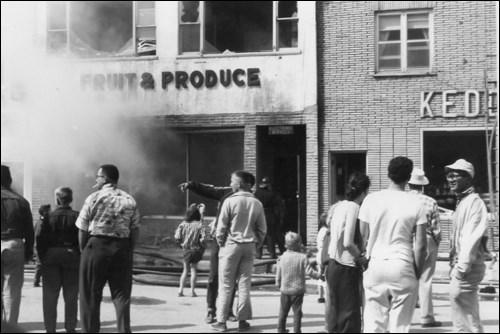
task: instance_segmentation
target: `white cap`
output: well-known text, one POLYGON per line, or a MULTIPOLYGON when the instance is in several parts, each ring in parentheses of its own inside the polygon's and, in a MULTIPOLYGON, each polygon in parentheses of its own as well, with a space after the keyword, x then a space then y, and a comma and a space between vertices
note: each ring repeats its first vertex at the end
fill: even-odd
POLYGON ((414 185, 427 185, 429 184, 429 180, 425 177, 425 173, 422 169, 418 168, 414 168, 411 175, 411 178, 408 183, 414 185))
POLYGON ((458 159, 456 162, 450 165, 445 166, 445 170, 447 171, 452 170, 458 170, 467 172, 467 173, 473 178, 475 174, 473 165, 469 162, 464 159, 458 159))

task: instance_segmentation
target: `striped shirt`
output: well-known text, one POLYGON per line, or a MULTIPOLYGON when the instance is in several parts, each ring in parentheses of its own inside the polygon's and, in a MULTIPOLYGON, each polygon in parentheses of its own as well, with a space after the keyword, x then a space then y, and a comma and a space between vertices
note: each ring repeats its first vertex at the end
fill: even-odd
POLYGON ((175 239, 182 244, 181 245, 184 250, 198 250, 201 248, 205 248, 205 231, 202 222, 198 221, 186 222, 188 221, 183 221, 178 227, 175 233, 175 239))
POLYGON ((110 184, 105 184, 101 190, 95 192, 87 197, 77 220, 76 225, 80 230, 87 231, 93 236, 102 236, 118 238, 130 238, 130 230, 138 229, 140 225, 140 215, 135 201, 130 195, 123 191, 116 188, 116 185, 110 184))

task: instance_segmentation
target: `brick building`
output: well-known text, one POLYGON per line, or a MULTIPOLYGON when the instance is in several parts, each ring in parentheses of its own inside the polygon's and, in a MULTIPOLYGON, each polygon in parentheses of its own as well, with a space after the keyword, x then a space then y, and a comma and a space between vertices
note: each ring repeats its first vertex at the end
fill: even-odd
MULTIPOLYGON (((358 170, 368 173, 372 181, 371 192, 388 186, 387 166, 390 159, 399 155, 407 156, 413 160, 415 165, 424 169, 430 181, 426 191, 437 199, 439 206, 454 209, 454 197, 447 188, 443 167, 463 157, 475 164, 477 189, 487 199, 488 186, 485 135, 486 127, 484 102, 485 88, 484 69, 486 69, 490 109, 489 131, 495 125, 498 131, 497 94, 497 57, 496 2, 460 1, 367 1, 361 2, 339 1, 318 1, 318 52, 319 94, 318 105, 319 129, 320 213, 336 201, 343 198, 345 181, 351 172, 358 170)), ((494 190, 498 201, 498 145, 493 151, 494 190)), ((448 239, 449 225, 445 224, 444 240, 448 239)), ((446 241, 441 248, 445 251, 446 241)))
POLYGON ((30 200, 35 214, 40 204, 54 202, 53 189, 63 185, 73 188, 75 195, 74 209, 80 209, 94 182, 96 169, 101 163, 115 163, 121 171, 119 186, 136 197, 145 222, 142 234, 144 241, 168 235, 172 226, 176 226, 188 203, 205 201, 210 216, 215 214, 215 201, 203 199, 191 193, 182 194, 176 186, 190 179, 217 185, 229 185, 229 173, 244 168, 258 177, 270 176, 275 190, 283 197, 286 206, 285 229, 300 231, 305 242, 308 232, 315 233, 318 213, 318 185, 316 30, 316 6, 314 2, 290 1, 231 2, 213 1, 189 1, 167 2, 143 1, 98 2, 80 1, 46 1, 10 5, 2 3, 2 162, 12 166, 16 188, 30 200))

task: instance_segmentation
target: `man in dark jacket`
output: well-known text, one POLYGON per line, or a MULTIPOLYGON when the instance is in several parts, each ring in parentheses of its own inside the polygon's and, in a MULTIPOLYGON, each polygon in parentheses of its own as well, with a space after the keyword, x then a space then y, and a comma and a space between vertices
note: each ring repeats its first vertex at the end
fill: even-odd
POLYGON ((10 325, 16 326, 18 321, 21 297, 21 292, 24 280, 24 263, 32 258, 33 253, 34 233, 33 220, 29 203, 21 196, 11 190, 12 180, 9 167, 1 165, 1 260, 2 310, 2 321, 6 322, 10 325))
MULTIPOLYGON (((211 323, 215 322, 216 312, 216 302, 218 294, 219 251, 220 247, 216 241, 212 243, 212 249, 210 257, 210 266, 207 287, 207 309, 208 313, 206 319, 206 323, 211 323)), ((187 189, 201 196, 219 201, 217 208, 217 213, 214 225, 217 226, 217 220, 220 214, 220 210, 225 200, 234 193, 231 187, 216 187, 212 185, 205 184, 194 181, 190 181, 179 185, 180 190, 184 192, 187 189)), ((236 318, 231 310, 227 319, 231 321, 236 321, 236 318)), ((229 309, 232 310, 235 291, 233 291, 229 309)), ((215 227, 212 230, 212 237, 215 232, 215 227)))
MULTIPOLYGON (((277 244, 281 254, 285 251, 284 240, 280 232, 280 200, 278 195, 272 191, 269 177, 264 177, 259 185, 259 188, 254 192, 254 196, 263 204, 267 226, 266 242, 268 251, 273 259, 277 259, 276 248, 277 244)), ((263 246, 257 250, 256 255, 258 259, 262 259, 263 246)))
POLYGON ((75 224, 78 217, 78 212, 71 209, 70 205, 73 199, 73 193, 71 189, 66 187, 62 187, 55 190, 57 206, 55 210, 49 213, 48 218, 43 220, 41 228, 36 234, 37 253, 42 263, 42 273, 44 278, 43 291, 43 311, 45 328, 47 332, 52 333, 56 332, 57 306, 60 291, 62 287, 65 304, 65 328, 68 333, 74 333, 76 328, 78 308, 79 271, 80 255, 78 239, 79 231, 75 224))

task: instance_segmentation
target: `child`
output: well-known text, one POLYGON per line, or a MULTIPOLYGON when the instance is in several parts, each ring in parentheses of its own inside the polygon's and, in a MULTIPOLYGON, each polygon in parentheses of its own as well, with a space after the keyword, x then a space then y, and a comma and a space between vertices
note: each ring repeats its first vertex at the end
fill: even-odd
MULTIPOLYGON (((324 240, 326 236, 329 231, 327 225, 327 213, 323 213, 319 219, 318 226, 317 243, 317 247, 318 251, 316 255, 316 261, 320 268, 320 274, 324 276, 324 271, 325 267, 321 257, 323 252, 323 248, 324 240)), ((324 284, 325 284, 324 280, 320 279, 317 284, 318 286, 318 303, 325 303, 325 295, 324 284)))
MULTIPOLYGON (((38 211, 40 216, 40 220, 35 223, 35 235, 39 235, 41 231, 41 227, 44 220, 47 219, 49 214, 51 210, 51 205, 49 204, 43 204, 45 205, 41 205, 38 211)), ((42 264, 37 251, 35 251, 35 260, 36 264, 34 277, 34 281, 33 286, 36 287, 40 287, 40 283, 42 275, 42 264)), ((36 245, 35 247, 34 246, 35 250, 37 249, 36 245)))
POLYGON ((191 272, 191 291, 192 297, 196 297, 195 289, 197 274, 197 263, 201 260, 205 250, 205 230, 202 221, 203 214, 205 206, 203 204, 197 205, 192 203, 186 212, 184 221, 180 224, 175 233, 175 239, 180 244, 184 251, 183 260, 183 272, 180 279, 180 284, 178 297, 184 297, 183 290, 189 269, 191 272))
POLYGON ((301 237, 296 233, 288 232, 285 237, 285 242, 287 250, 278 260, 277 265, 276 283, 281 292, 280 306, 278 328, 278 333, 286 333, 286 319, 291 307, 294 313, 294 333, 301 333, 302 306, 305 290, 305 277, 306 273, 315 278, 319 278, 319 273, 315 272, 308 264, 308 259, 306 255, 301 252, 301 237))

